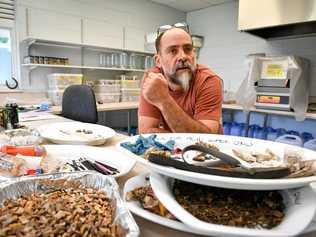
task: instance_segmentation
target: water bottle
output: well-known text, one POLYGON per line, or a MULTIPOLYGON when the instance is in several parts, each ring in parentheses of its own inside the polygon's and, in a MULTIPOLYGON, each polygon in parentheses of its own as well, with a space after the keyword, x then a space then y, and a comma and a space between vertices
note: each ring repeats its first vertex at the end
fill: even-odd
POLYGON ((253 138, 254 136, 254 132, 257 128, 258 129, 259 126, 255 124, 251 125, 250 124, 248 131, 248 137, 253 138))
POLYGON ((241 128, 239 123, 233 122, 232 125, 230 135, 236 136, 240 136, 241 134, 241 128))
POLYGON ((298 146, 302 147, 303 145, 302 139, 298 136, 289 134, 284 134, 286 135, 283 135, 279 137, 274 141, 278 142, 283 143, 291 145, 298 146))
POLYGON ((313 135, 312 134, 307 132, 303 132, 301 135, 302 141, 303 139, 304 144, 310 140, 314 139, 313 135))
POLYGON ((258 126, 256 130, 254 132, 254 138, 258 139, 262 139, 265 140, 267 135, 267 133, 266 129, 262 128, 263 127, 258 126))
POLYGON ((246 137, 246 124, 245 123, 241 123, 240 125, 239 123, 240 129, 240 135, 238 136, 246 137))
POLYGON ((224 122, 223 125, 224 135, 230 135, 231 134, 231 130, 232 124, 231 122, 224 122))
POLYGON ((276 129, 275 129, 271 127, 267 127, 267 140, 271 141, 275 141, 277 137, 277 133, 276 129))

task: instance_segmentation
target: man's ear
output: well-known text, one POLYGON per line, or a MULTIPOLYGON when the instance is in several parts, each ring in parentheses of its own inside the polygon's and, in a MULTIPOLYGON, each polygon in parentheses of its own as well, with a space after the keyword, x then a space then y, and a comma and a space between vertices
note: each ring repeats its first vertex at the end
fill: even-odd
POLYGON ((154 55, 155 65, 160 68, 161 68, 161 63, 160 59, 161 61, 160 56, 158 53, 154 55))

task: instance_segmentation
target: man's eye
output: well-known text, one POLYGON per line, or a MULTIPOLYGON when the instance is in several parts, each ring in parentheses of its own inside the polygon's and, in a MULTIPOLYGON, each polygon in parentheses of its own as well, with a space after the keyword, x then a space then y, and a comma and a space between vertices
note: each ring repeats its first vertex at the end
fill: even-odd
POLYGON ((188 47, 184 47, 184 52, 187 53, 191 53, 193 49, 193 47, 189 46, 188 47))
POLYGON ((177 49, 173 48, 175 49, 171 49, 170 52, 170 53, 174 55, 177 54, 177 49))

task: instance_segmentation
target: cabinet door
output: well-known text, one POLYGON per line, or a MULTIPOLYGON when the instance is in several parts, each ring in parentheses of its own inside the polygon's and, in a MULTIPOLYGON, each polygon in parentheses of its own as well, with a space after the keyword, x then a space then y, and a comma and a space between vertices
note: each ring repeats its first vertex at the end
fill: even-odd
POLYGON ((27 16, 28 25, 27 30, 27 36, 33 38, 73 43, 81 43, 81 21, 80 17, 53 12, 45 10, 33 9, 28 9, 27 16))
POLYGON ((105 47, 123 49, 123 26, 116 25, 112 23, 98 20, 87 19, 83 19, 83 44, 105 47))
POLYGON ((141 51, 145 51, 145 34, 146 34, 145 30, 138 29, 130 27, 125 27, 125 49, 130 50, 141 51))

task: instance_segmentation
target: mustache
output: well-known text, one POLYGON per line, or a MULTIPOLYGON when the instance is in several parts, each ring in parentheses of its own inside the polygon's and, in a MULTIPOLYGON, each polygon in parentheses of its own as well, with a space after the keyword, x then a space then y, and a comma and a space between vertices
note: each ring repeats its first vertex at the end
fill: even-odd
POLYGON ((180 61, 176 63, 175 68, 175 72, 180 69, 188 69, 192 72, 194 72, 194 67, 191 63, 187 62, 180 61))

